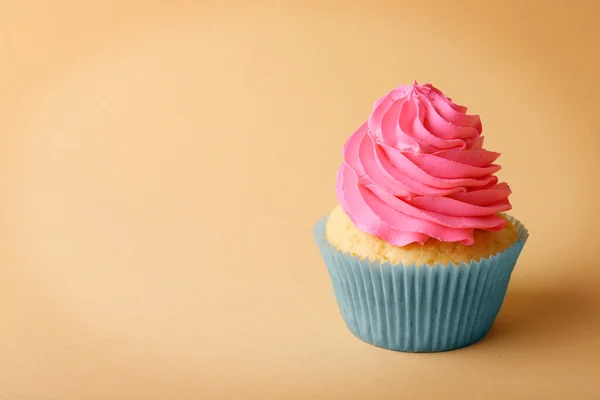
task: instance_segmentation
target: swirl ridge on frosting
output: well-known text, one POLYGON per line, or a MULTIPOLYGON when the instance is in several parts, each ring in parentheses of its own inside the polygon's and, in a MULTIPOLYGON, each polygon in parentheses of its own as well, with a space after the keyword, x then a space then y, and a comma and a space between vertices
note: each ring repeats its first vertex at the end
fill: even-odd
POLYGON ((493 175, 502 168, 494 163, 500 154, 483 149, 482 125, 479 116, 467 114, 467 108, 456 104, 431 84, 420 85, 415 82, 409 86, 401 86, 393 90, 376 102, 370 116, 347 141, 343 148, 343 161, 338 172, 336 190, 338 199, 345 213, 360 230, 383 239, 396 246, 403 246, 414 242, 423 244, 431 238, 446 242, 460 242, 466 245, 474 244, 473 229, 502 230, 507 222, 496 213, 512 209, 508 198, 511 193, 509 186, 493 175))

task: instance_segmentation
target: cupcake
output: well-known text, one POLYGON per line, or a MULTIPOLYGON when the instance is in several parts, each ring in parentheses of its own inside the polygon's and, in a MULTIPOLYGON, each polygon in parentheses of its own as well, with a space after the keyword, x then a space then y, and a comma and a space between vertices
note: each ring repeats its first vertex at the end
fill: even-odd
POLYGON ((329 215, 315 225, 314 235, 330 274, 333 289, 342 317, 350 331, 365 342, 387 349, 412 352, 435 352, 461 348, 480 340, 490 329, 502 305, 512 271, 528 236, 527 231, 519 221, 504 213, 511 209, 509 184, 499 181, 495 174, 501 167, 494 163, 500 154, 484 149, 480 116, 467 114, 467 108, 456 104, 431 84, 415 84, 396 88, 375 103, 371 115, 347 141, 343 148, 343 161, 338 171, 336 192, 339 203, 329 215))

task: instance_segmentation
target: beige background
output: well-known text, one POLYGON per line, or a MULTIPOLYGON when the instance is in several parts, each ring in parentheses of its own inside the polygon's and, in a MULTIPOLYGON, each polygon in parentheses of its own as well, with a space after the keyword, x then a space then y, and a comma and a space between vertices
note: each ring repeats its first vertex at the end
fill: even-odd
POLYGON ((406 1, 234 3, 229 1, 190 5, 182 2, 29 0, 0 3, 0 376, 0 399, 403 399, 600 398, 600 267, 597 260, 599 144, 597 122, 600 107, 599 8, 594 1, 474 1, 430 2, 406 1), (343 142, 368 115, 372 103, 389 89, 410 81, 431 82, 482 116, 488 149, 503 152, 501 177, 512 185, 514 213, 532 233, 513 278, 504 306, 489 336, 470 348, 442 354, 416 355, 384 351, 360 342, 347 331, 337 310, 324 265, 311 237, 311 226, 335 205, 334 179, 343 142))

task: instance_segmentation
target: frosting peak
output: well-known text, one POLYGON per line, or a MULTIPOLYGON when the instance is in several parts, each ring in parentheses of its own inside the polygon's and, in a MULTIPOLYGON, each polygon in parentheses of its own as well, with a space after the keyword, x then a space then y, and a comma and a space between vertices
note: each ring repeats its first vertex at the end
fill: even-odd
POLYGON ((456 148, 463 149, 482 146, 479 140, 482 128, 479 116, 466 114, 467 108, 454 103, 436 88, 429 84, 419 86, 416 81, 411 86, 401 86, 393 90, 376 102, 371 115, 368 120, 368 128, 385 144, 394 146, 401 150, 410 150, 430 153, 441 150, 456 148))
POLYGON ((499 183, 494 174, 501 168, 493 162, 501 155, 483 149, 482 125, 479 116, 467 114, 467 108, 456 104, 431 84, 420 85, 415 82, 409 86, 401 86, 391 91, 376 102, 369 118, 347 141, 343 149, 344 161, 339 169, 337 181, 337 195, 343 209, 357 227, 367 233, 384 239, 393 245, 402 246, 414 242, 424 244, 430 237, 447 242, 458 241, 467 245, 473 244, 473 229, 500 230, 505 226, 505 220, 496 214, 511 208, 508 198, 511 192, 507 183, 499 183))

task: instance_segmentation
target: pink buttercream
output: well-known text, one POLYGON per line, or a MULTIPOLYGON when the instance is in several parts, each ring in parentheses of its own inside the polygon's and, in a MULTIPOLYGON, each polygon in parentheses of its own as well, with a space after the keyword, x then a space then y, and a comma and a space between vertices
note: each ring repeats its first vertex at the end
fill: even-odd
POLYGON ((343 209, 356 226, 363 231, 383 239, 394 245, 402 246, 415 242, 423 244, 431 237, 446 242, 460 242, 468 246, 474 242, 473 229, 502 230, 507 222, 496 213, 511 209, 508 197, 512 191, 506 183, 499 183, 495 174, 501 167, 493 163, 501 154, 483 150, 482 126, 479 116, 466 114, 467 108, 454 103, 431 84, 418 85, 415 81, 414 85, 398 87, 376 102, 369 118, 348 140, 343 149, 344 161, 339 170, 337 180, 337 195, 343 209))

